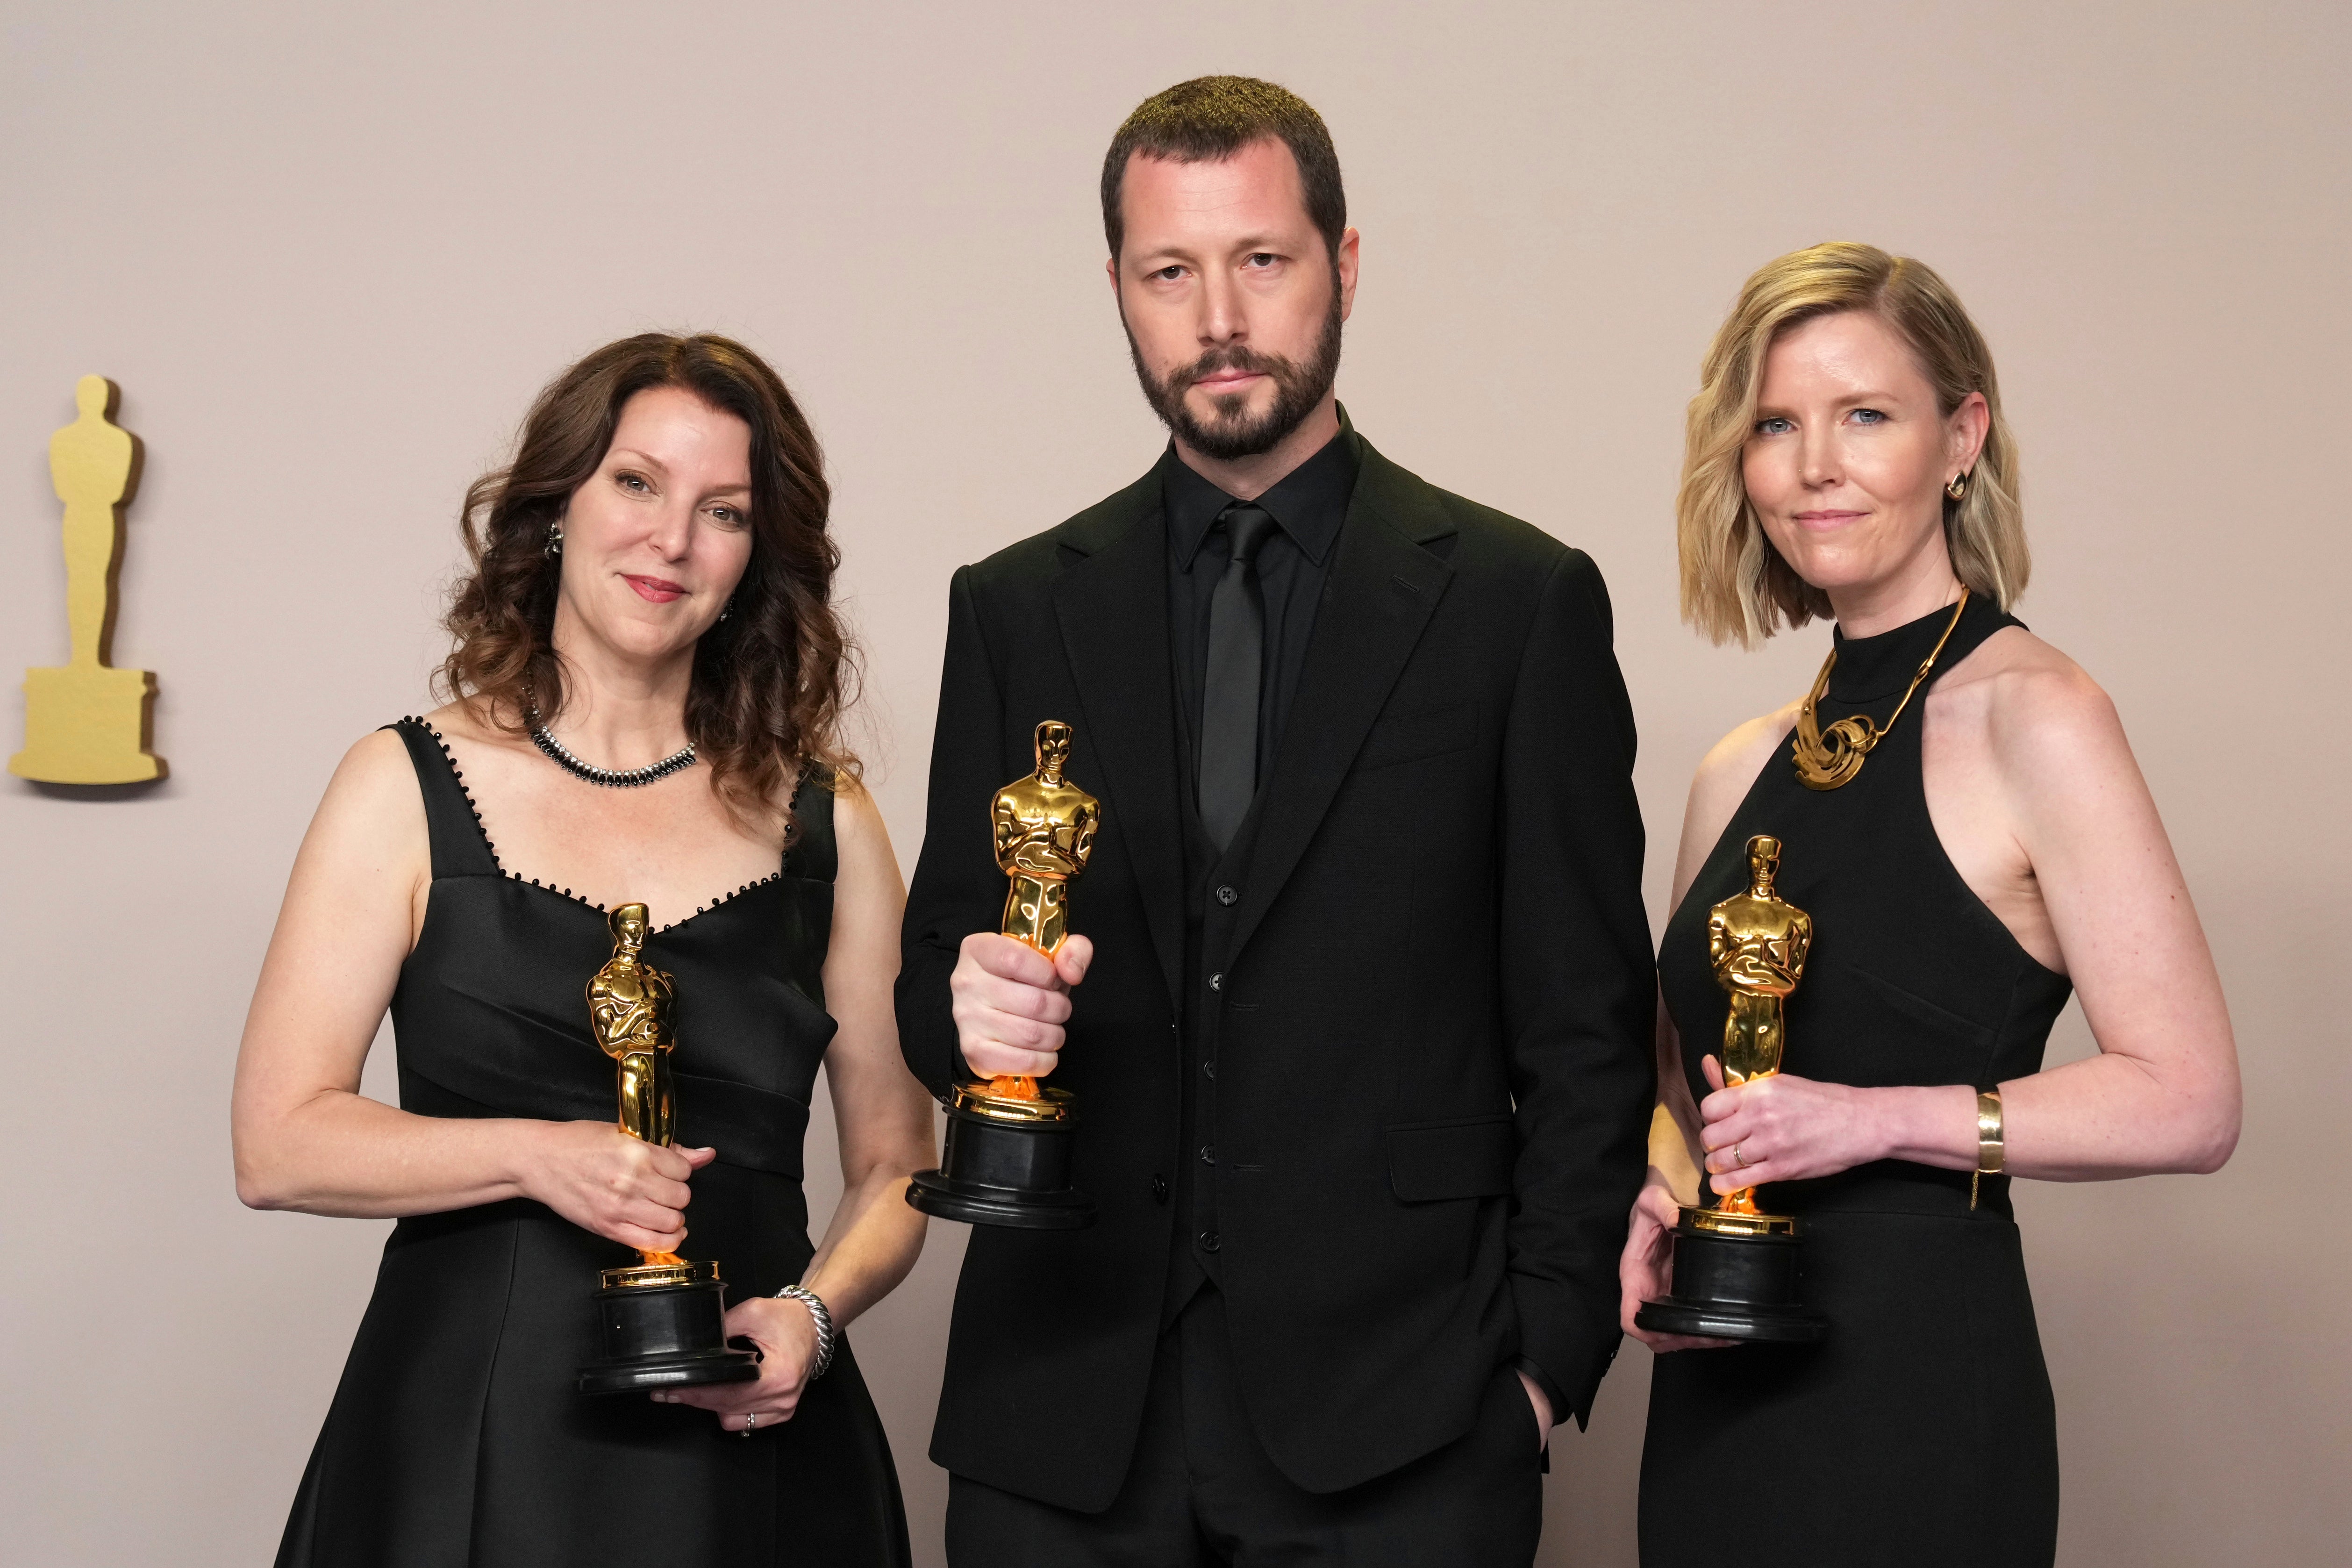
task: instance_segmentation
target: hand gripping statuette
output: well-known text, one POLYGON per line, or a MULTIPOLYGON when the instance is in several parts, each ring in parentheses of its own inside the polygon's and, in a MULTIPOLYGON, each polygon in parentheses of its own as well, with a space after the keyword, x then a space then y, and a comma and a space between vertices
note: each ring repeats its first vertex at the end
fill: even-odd
MULTIPOLYGON (((639 1266, 604 1270, 594 1297, 604 1357, 579 1369, 579 1388, 584 1394, 636 1392, 754 1379, 758 1374, 756 1352, 730 1347, 724 1331, 724 1288, 716 1261, 690 1262, 670 1252, 642 1253, 639 1266)), ((616 942, 613 956, 591 979, 585 990, 596 1044, 618 1066, 619 1131, 650 1143, 667 1147, 674 1142, 677 1105, 670 1064, 677 1045, 671 1017, 677 995, 673 977, 645 962, 641 952, 650 926, 646 905, 628 902, 613 910, 607 921, 616 942)))
MULTIPOLYGON (((1034 1078, 1007 1075, 958 1088, 950 1103, 941 1168, 916 1174, 908 1191, 908 1202, 929 1215, 967 1222, 1037 1229, 1079 1228, 1093 1224, 1096 1207, 1069 1184, 1070 1147, 1075 1105, 1067 1090, 1040 1087, 1034 1078)), ((1068 882, 1085 870, 1101 818, 1101 803, 1064 776, 1074 735, 1069 723, 1046 720, 1034 731, 1035 772, 997 792, 990 805, 995 859, 1010 881, 999 930, 1050 957, 1068 935, 1068 882)))
MULTIPOLYGON (((1798 1286, 1799 1245, 1794 1218, 1760 1212, 1751 1187, 1723 1195, 1716 1208, 1684 1208, 1674 1236, 1674 1292, 1664 1300, 1645 1303, 1635 1314, 1638 1326, 1655 1331, 1746 1341, 1808 1343, 1825 1335, 1826 1320, 1801 1305, 1798 1286)), ((1713 907, 1708 922, 1710 963, 1718 982, 1729 994, 1721 1058, 1727 1087, 1774 1075, 1780 1070, 1785 1039, 1784 1004, 1801 980, 1814 932, 1811 916, 1779 898, 1774 887, 1782 846, 1772 837, 1758 835, 1746 846, 1751 880, 1748 890, 1713 907)))

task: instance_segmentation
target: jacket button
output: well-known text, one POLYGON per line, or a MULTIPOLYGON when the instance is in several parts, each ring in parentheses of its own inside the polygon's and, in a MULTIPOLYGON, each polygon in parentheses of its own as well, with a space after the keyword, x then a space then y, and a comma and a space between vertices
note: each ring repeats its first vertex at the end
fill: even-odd
POLYGON ((1214 1231, 1204 1231, 1198 1237, 1198 1244, 1202 1251, 1214 1253, 1219 1250, 1220 1243, 1218 1233, 1214 1231))
POLYGON ((1214 897, 1221 905, 1230 907, 1238 902, 1240 896, 1236 889, 1230 885, 1222 885, 1215 889, 1214 897))
POLYGON ((1202 1064, 1203 1075, 1213 1079, 1217 1076, 1214 1060, 1204 1060, 1202 1064))
POLYGON ((1223 976, 1221 972, 1213 974, 1210 977, 1209 984, 1210 989, 1213 992, 1221 992, 1223 976))
POLYGON ((1199 1151, 1199 1158, 1202 1163, 1213 1166, 1215 1163, 1215 1157, 1213 1145, 1203 1144, 1199 1151))
POLYGON ((1156 1202, 1164 1205, 1168 1202, 1170 1194, 1170 1184, 1166 1175, 1155 1174, 1151 1181, 1152 1194, 1156 1202))

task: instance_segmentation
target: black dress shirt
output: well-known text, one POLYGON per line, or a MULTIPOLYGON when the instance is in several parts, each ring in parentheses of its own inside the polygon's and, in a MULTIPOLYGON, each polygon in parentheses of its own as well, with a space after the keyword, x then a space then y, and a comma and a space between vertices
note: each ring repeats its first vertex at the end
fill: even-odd
MULTIPOLYGON (((1255 806, 1222 857, 1197 814, 1199 752, 1212 599, 1231 559, 1228 534, 1218 519, 1235 499, 1181 462, 1171 447, 1162 464, 1162 500, 1169 550, 1171 660, 1181 742, 1179 799, 1183 802, 1187 993, 1181 1011, 1186 1086, 1174 1195, 1177 1212, 1165 1311, 1168 1322, 1217 1269, 1214 1044, 1204 1020, 1213 1013, 1223 954, 1205 950, 1205 913, 1212 897, 1230 907, 1238 892, 1218 874, 1221 864, 1244 864, 1255 822, 1255 806)), ((1259 784, 1271 775, 1358 473, 1359 457, 1352 434, 1344 431, 1255 500, 1277 524, 1260 547, 1255 567, 1265 609, 1257 755, 1259 784)))

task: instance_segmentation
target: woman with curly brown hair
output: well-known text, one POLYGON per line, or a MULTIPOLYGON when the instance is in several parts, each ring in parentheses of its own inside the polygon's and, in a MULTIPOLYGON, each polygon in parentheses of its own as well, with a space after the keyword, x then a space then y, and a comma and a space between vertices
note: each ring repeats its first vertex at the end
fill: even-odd
POLYGON ((929 1102, 900 1061, 891 1004, 903 887, 883 824, 838 733, 851 658, 829 595, 836 558, 817 445, 782 382, 751 352, 721 337, 646 334, 604 347, 557 378, 531 409, 512 465, 472 487, 463 518, 472 569, 452 598, 446 706, 362 740, 337 772, 300 850, 248 1018, 233 1103, 238 1192, 250 1205, 399 1220, 279 1550, 281 1564, 573 1564, 653 1553, 668 1563, 904 1563, 908 1538, 888 1447, 840 1328, 899 1282, 921 1248, 924 1221, 901 1198, 908 1173, 932 1163, 929 1102), (578 1392, 578 1368, 601 1355, 591 1294, 601 1270, 677 1251, 721 1263, 731 1300, 725 1329, 761 1351, 756 1379, 600 1399, 578 1392), (593 1037, 584 993, 624 925, 677 994, 676 1148, 628 1137, 614 1122, 615 1068, 593 1037), (845 1192, 821 1246, 807 1239, 801 1143, 821 1061, 838 1123, 845 1192), (401 1108, 360 1095, 362 1062, 388 1006, 398 1036, 401 1108), (648 906, 651 921, 607 920, 624 903, 648 906))

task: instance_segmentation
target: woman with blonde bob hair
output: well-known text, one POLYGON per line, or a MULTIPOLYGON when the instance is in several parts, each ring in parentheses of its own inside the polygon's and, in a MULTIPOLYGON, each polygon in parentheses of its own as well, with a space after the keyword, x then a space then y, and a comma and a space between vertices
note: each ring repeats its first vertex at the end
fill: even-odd
POLYGON ((1656 1352, 1640 1513, 1644 1564, 2048 1564, 2054 1556, 2058 1492, 2054 1415, 2011 1204, 2011 1179, 2084 1181, 2218 1169, 2235 1146, 2241 1109, 2234 1047, 2220 983, 2167 837, 2109 700, 2082 670, 2008 613, 2029 577, 2014 449, 1986 343, 1950 288, 1926 265, 1859 244, 1825 244, 1777 258, 1752 276, 1709 349, 1689 415, 1678 514, 1684 615, 1719 644, 1834 620, 1831 651, 1808 695, 1732 731, 1703 761, 1690 791, 1661 956, 1660 1118, 1621 1267, 1622 1326, 1656 1352), (1828 1323, 1819 1342, 1741 1342, 1642 1327, 1640 1309, 1671 1297, 1677 1211, 1753 1191, 1759 1210, 1796 1220, 1804 1306, 1828 1323), (2042 1071, 2047 1034, 2071 992, 2079 995, 2100 1053, 2042 1071), (1729 982, 1784 995, 1785 1045, 1736 1029, 1729 982), (1705 1484, 1746 1472, 1769 1481, 1730 1498, 1705 1484))

